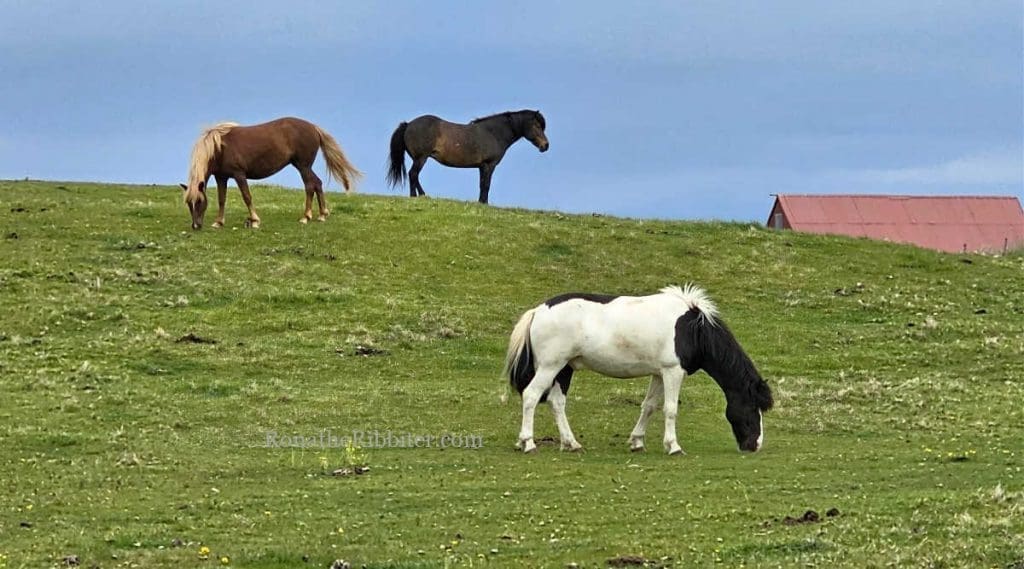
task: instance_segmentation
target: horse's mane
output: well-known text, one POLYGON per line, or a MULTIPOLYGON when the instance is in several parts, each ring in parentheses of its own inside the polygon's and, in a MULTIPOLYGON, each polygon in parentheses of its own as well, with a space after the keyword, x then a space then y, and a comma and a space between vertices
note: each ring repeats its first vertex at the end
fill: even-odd
POLYGON ((674 296, 682 300, 689 308, 697 310, 702 318, 707 319, 708 323, 712 325, 717 325, 718 308, 703 289, 695 285, 689 283, 681 287, 673 285, 662 288, 660 291, 663 294, 674 296))
POLYGON ((742 348, 724 321, 720 319, 717 308, 704 290, 692 284, 688 284, 683 287, 671 286, 661 289, 661 293, 674 296, 685 302, 691 315, 685 324, 686 342, 698 349, 700 354, 700 366, 727 392, 731 391, 754 403, 762 412, 773 408, 773 399, 770 387, 761 376, 756 367, 742 348))
POLYGON ((204 199, 203 194, 199 189, 199 183, 205 180, 209 175, 208 171, 209 163, 220 150, 223 144, 222 137, 239 124, 232 122, 222 122, 205 129, 196 142, 193 148, 190 161, 188 182, 185 197, 186 203, 192 203, 204 199))
POLYGON ((524 109, 519 111, 508 111, 496 113, 494 114, 476 118, 471 121, 470 120, 470 124, 474 124, 493 119, 502 117, 506 115, 514 115, 522 113, 531 113, 537 111, 533 111, 524 109))

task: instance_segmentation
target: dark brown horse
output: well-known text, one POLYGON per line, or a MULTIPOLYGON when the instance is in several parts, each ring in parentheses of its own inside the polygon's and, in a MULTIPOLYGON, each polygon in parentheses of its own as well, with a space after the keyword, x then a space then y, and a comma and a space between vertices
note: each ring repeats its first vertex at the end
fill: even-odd
POLYGON ((312 168, 318 149, 322 151, 327 165, 328 175, 341 181, 346 191, 354 190, 353 181, 363 176, 348 160, 333 137, 321 128, 305 120, 288 117, 253 126, 242 126, 228 122, 218 124, 204 131, 197 141, 192 152, 188 185, 181 184, 192 218, 192 229, 201 229, 208 202, 206 194, 207 181, 212 174, 217 182, 219 211, 213 227, 223 227, 228 178, 235 179, 249 212, 246 225, 258 229, 260 220, 253 207, 247 180, 268 178, 290 164, 298 170, 302 178, 306 193, 305 210, 300 222, 305 223, 312 219, 312 200, 315 195, 319 206, 319 220, 324 221, 329 213, 324 196, 322 182, 312 168))
POLYGON ((451 123, 432 115, 421 116, 408 123, 402 122, 392 135, 387 180, 392 188, 401 185, 408 175, 410 196, 426 195, 419 181, 419 174, 428 158, 433 158, 443 165, 460 168, 480 168, 480 187, 479 202, 487 204, 491 178, 495 168, 511 145, 524 136, 542 152, 548 151, 549 143, 545 133, 546 121, 539 111, 523 110, 512 112, 506 112, 476 119, 468 124, 451 123), (404 158, 406 151, 413 160, 412 168, 406 173, 404 158))

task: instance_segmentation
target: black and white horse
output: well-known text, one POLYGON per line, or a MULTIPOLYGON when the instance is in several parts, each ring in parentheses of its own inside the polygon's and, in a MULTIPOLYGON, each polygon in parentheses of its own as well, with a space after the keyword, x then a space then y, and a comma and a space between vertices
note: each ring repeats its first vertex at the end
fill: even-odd
POLYGON ((727 399, 726 415, 741 451, 759 451, 764 437, 762 414, 773 406, 772 391, 719 316, 716 307, 701 288, 668 286, 657 294, 639 297, 577 293, 561 294, 524 313, 513 330, 506 359, 505 375, 522 396, 523 416, 517 447, 528 453, 536 450, 532 424, 537 404, 547 399, 552 407, 563 450, 581 450, 571 430, 565 412, 566 396, 574 370, 587 369, 615 378, 653 376, 638 419, 629 439, 632 451, 643 450, 647 422, 658 407, 658 399, 663 396, 665 421, 664 446, 669 454, 683 453, 675 435, 679 391, 685 376, 703 369, 719 384, 727 399))

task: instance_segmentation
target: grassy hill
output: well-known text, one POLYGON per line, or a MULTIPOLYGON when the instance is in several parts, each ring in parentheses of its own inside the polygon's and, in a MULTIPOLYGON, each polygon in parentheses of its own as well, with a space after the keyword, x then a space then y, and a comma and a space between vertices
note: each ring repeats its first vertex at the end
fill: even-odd
MULTIPOLYGON (((951 255, 871 241, 776 232, 745 224, 656 222, 493 208, 446 200, 330 195, 333 214, 326 223, 298 224, 303 198, 299 192, 259 187, 253 195, 264 228, 243 229, 244 209, 232 189, 226 229, 194 232, 175 188, 0 181, 0 568, 59 566, 72 554, 86 567, 214 567, 225 557, 236 567, 326 567, 339 557, 367 567, 604 567, 610 559, 633 555, 664 566, 1020 567, 1024 562, 1024 404, 1024 258, 951 255), (705 373, 687 379, 681 398, 679 437, 687 456, 669 457, 660 452, 661 416, 652 420, 647 454, 631 454, 626 442, 648 383, 579 374, 569 395, 568 414, 585 453, 562 453, 549 441, 530 457, 513 452, 520 416, 517 396, 502 406, 499 373, 508 333, 522 311, 557 293, 574 290, 642 294, 689 280, 705 287, 776 393, 777 408, 765 416, 765 450, 755 455, 739 455, 724 415, 724 397, 705 373), (331 477, 329 473, 360 461, 341 448, 267 448, 267 434, 313 436, 323 432, 479 436, 482 448, 363 448, 369 473, 331 477), (793 523, 809 509, 821 514, 819 522, 793 523)), ((558 438, 549 410, 540 408, 536 435, 558 438)))

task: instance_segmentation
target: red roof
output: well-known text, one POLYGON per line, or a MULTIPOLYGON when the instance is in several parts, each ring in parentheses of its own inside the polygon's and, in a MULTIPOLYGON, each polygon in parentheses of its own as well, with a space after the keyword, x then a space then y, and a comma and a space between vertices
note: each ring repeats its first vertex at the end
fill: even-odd
POLYGON ((1012 196, 915 196, 893 195, 778 195, 768 222, 768 227, 775 227, 776 214, 782 213, 782 228, 818 234, 836 234, 906 243, 947 252, 978 251, 1001 251, 1006 247, 1012 249, 1024 246, 1024 212, 1018 199, 1012 196))

